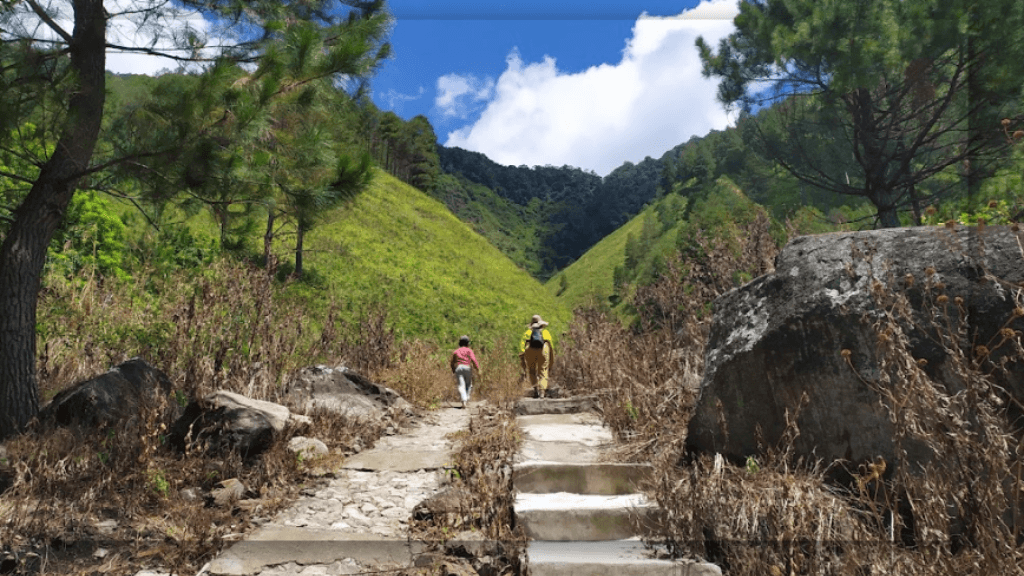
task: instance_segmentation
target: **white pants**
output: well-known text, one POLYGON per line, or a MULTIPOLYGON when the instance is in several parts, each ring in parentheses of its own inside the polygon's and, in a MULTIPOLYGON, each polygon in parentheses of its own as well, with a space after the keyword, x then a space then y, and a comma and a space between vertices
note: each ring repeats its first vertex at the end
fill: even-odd
POLYGON ((471 393, 473 381, 473 373, 471 365, 462 364, 456 367, 455 374, 457 381, 459 394, 463 402, 468 402, 471 393))

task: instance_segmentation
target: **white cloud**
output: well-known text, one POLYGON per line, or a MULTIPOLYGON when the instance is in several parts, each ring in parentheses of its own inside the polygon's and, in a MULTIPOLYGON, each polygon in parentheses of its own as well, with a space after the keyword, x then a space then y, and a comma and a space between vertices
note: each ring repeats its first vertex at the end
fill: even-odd
POLYGON ((481 79, 471 75, 448 74, 437 79, 437 96, 435 100, 435 106, 447 117, 464 118, 480 106, 480 103, 491 99, 494 93, 495 81, 491 78, 481 79))
MULTIPOLYGON (((642 17, 637 20, 620 62, 592 67, 582 72, 570 74, 558 71, 555 58, 547 57, 542 62, 524 63, 516 51, 508 57, 507 67, 494 86, 493 96, 475 123, 449 133, 445 144, 481 152, 497 162, 510 165, 569 165, 589 169, 603 176, 626 161, 638 162, 647 156, 660 157, 664 152, 694 136, 726 127, 731 119, 716 98, 717 80, 703 78, 695 41, 701 35, 712 45, 734 30, 732 20, 738 10, 736 0, 714 0, 674 17, 642 17)), ((451 102, 457 102, 460 95, 453 87, 451 102)), ((462 78, 452 74, 443 78, 462 78)))
MULTIPOLYGON (((175 39, 189 35, 205 39, 211 28, 207 20, 198 11, 188 11, 162 0, 105 0, 104 8, 110 16, 107 28, 107 42, 120 48, 109 49, 106 58, 106 69, 112 72, 156 75, 159 71, 178 68, 178 62, 174 59, 128 50, 142 48, 180 56, 189 56, 189 50, 177 49, 175 39)), ((0 35, 4 38, 24 38, 42 42, 53 41, 61 42, 57 32, 46 23, 25 3, 15 3, 10 9, 9 27, 0 35)), ((55 2, 42 2, 51 22, 69 35, 74 29, 73 14, 69 3, 55 2)), ((224 41, 218 38, 209 38, 204 55, 211 56, 215 45, 224 41)))
POLYGON ((393 88, 383 95, 383 99, 388 103, 388 109, 398 112, 400 112, 403 103, 417 100, 425 94, 425 88, 420 86, 416 94, 405 94, 394 89, 393 88))

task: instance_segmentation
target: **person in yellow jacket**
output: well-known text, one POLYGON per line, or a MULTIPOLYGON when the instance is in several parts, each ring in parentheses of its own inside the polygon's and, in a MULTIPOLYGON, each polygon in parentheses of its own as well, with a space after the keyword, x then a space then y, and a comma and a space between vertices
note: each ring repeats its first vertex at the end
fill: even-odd
POLYGON ((521 339, 519 349, 519 356, 523 372, 528 375, 536 397, 544 399, 548 386, 548 376, 554 361, 553 342, 550 333, 546 328, 549 324, 542 319, 540 315, 534 315, 521 339))

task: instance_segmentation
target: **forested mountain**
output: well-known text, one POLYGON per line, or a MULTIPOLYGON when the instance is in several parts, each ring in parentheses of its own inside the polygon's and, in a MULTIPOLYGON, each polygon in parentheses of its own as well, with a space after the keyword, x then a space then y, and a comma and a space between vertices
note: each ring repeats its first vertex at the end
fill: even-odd
POLYGON ((493 190, 497 195, 522 208, 533 203, 543 220, 538 226, 542 245, 539 277, 546 277, 571 263, 604 238, 625 224, 654 199, 673 191, 690 194, 726 175, 754 201, 765 206, 776 218, 784 218, 804 206, 812 206, 836 220, 847 219, 849 210, 843 210, 844 203, 856 208, 861 201, 832 194, 801 183, 759 156, 746 143, 745 132, 755 129, 748 116, 734 127, 693 138, 667 151, 658 159, 648 157, 636 164, 627 162, 602 178, 593 173, 569 166, 551 167, 504 166, 494 162, 481 153, 438 146, 441 172, 493 190))
POLYGON ((638 164, 626 163, 603 179, 592 172, 569 166, 558 167, 548 166, 504 166, 494 162, 481 153, 438 146, 441 171, 489 188, 502 197, 521 206, 539 202, 545 226, 550 232, 543 240, 550 258, 542 265, 544 275, 564 266, 582 254, 596 242, 625 222, 656 195, 662 169, 660 161, 648 158, 638 164))

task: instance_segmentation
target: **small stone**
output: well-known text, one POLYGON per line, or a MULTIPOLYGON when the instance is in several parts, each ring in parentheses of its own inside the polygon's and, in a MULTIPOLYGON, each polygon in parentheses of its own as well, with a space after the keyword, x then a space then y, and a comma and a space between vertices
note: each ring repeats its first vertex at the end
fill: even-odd
POLYGON ((109 554, 109 550, 102 548, 98 548, 93 552, 93 557, 97 559, 103 559, 109 554))
POLYGON ((113 533, 117 529, 118 525, 118 521, 111 519, 96 523, 95 526, 100 534, 108 535, 113 533))

